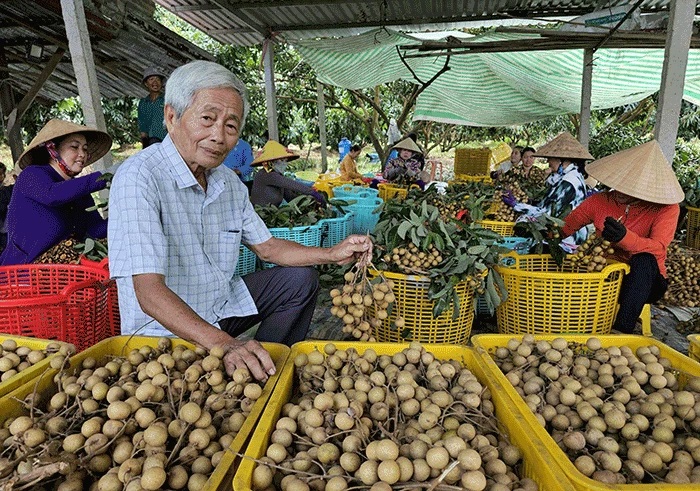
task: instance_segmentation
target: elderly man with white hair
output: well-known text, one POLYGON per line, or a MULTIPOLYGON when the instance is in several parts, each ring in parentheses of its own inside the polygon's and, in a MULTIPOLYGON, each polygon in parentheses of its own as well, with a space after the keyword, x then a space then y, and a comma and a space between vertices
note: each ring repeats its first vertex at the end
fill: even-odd
POLYGON ((318 276, 312 264, 347 264, 372 251, 372 242, 365 236, 351 236, 332 248, 309 247, 273 237, 253 208, 244 185, 232 171, 220 164, 238 140, 249 108, 245 87, 229 70, 213 62, 195 61, 176 69, 169 79, 165 95, 165 121, 169 133, 162 143, 153 145, 126 160, 116 174, 111 188, 109 230, 110 270, 118 285, 122 332, 156 336, 173 334, 208 348, 220 345, 226 352, 224 360, 228 371, 247 366, 254 377, 263 381, 274 372, 274 363, 259 341, 277 342, 289 345, 304 339, 314 310, 318 288, 318 276), (263 259, 281 266, 252 273, 241 278, 234 275, 241 242, 263 259), (258 323, 256 340, 241 341, 236 336, 258 323))

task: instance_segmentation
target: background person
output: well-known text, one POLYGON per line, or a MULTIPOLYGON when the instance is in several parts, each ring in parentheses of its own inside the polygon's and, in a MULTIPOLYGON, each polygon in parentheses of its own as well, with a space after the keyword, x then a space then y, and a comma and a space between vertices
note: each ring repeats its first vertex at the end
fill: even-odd
POLYGON ((271 205, 279 206, 284 201, 289 201, 302 194, 313 196, 320 203, 325 204, 326 201, 322 194, 318 192, 311 187, 284 175, 288 162, 295 160, 300 157, 290 152, 281 144, 273 140, 269 140, 265 145, 260 155, 253 161, 252 166, 260 166, 264 168, 255 174, 250 199, 253 204, 262 206, 271 205))
POLYGON ((275 371, 273 361, 259 341, 291 344, 304 339, 315 307, 318 288, 318 274, 312 265, 325 263, 348 264, 372 252, 372 243, 368 237, 353 235, 331 248, 309 247, 273 237, 253 208, 242 182, 220 164, 237 142, 249 108, 245 87, 227 68, 209 61, 193 61, 173 71, 166 90, 165 119, 169 132, 162 144, 149 147, 126 160, 115 174, 111 190, 109 234, 110 272, 118 283, 122 333, 162 336, 171 333, 208 349, 218 345, 225 350, 224 362, 229 373, 239 367, 247 367, 256 379, 264 380, 275 371), (266 269, 239 278, 235 273, 241 242, 265 261, 285 266, 266 269), (255 340, 241 341, 234 337, 260 322, 255 340))
POLYGON ((253 170, 252 163, 254 160, 253 152, 250 144, 246 141, 242 139, 239 139, 237 144, 226 157, 223 162, 224 165, 234 171, 244 183, 250 192, 252 190, 253 176, 253 170))
POLYGON ((414 183, 420 185, 422 189, 427 180, 422 167, 423 158, 422 151, 412 139, 407 137, 393 146, 398 153, 397 157, 388 162, 383 174, 384 179, 390 182, 406 185, 414 183))
MULTIPOLYGON (((81 240, 88 236, 97 239, 106 237, 107 223, 97 211, 85 211, 95 205, 90 193, 106 188, 106 181, 100 179, 102 172, 94 172, 77 178, 84 167, 96 161, 109 151, 112 141, 110 136, 101 131, 58 119, 52 119, 41 129, 15 164, 23 170, 17 178, 10 201, 6 223, 8 243, 0 258, 1 265, 29 264, 53 246, 71 237, 81 240)), ((104 172, 112 171, 114 166, 104 172)))
POLYGON ((588 165, 586 169, 590 176, 612 189, 591 195, 565 219, 564 235, 568 235, 588 224, 594 224, 597 234, 612 243, 615 253, 614 257, 630 264, 630 272, 623 279, 619 300, 620 307, 613 328, 624 333, 632 333, 644 305, 655 302, 662 298, 668 286, 665 262, 668 247, 673 239, 680 211, 679 203, 685 198, 684 193, 671 167, 657 142, 652 141, 603 158, 588 165))
POLYGON ((518 145, 513 146, 509 159, 502 162, 499 166, 495 171, 491 173, 491 178, 497 178, 501 175, 511 170, 512 167, 517 165, 521 162, 522 156, 523 147, 518 145))
POLYGON ((165 80, 165 76, 162 71, 154 67, 148 67, 144 72, 142 82, 149 92, 148 95, 140 100, 138 106, 138 123, 142 145, 143 149, 153 144, 161 142, 168 133, 163 120, 164 116, 164 100, 163 89, 165 80))
POLYGON ((357 170, 356 160, 361 153, 361 145, 353 145, 351 148, 349 153, 344 157, 339 166, 342 181, 362 181, 363 176, 357 170))
MULTIPOLYGON (((0 254, 4 250, 7 244, 7 232, 5 224, 10 200, 14 183, 6 185, 5 182, 7 171, 6 166, 0 161, 0 254)), ((14 172, 11 176, 15 177, 14 172)))

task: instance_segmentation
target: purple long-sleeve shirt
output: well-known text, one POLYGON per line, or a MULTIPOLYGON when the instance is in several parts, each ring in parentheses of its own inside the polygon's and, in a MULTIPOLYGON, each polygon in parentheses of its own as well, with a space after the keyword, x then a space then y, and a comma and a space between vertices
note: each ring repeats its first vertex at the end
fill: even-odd
POLYGON ((95 238, 105 238, 107 233, 107 221, 103 219, 97 211, 85 211, 95 204, 90 194, 105 188, 106 183, 98 179, 102 173, 96 172, 80 177, 66 180, 54 169, 49 165, 30 165, 17 178, 8 210, 7 221, 8 243, 0 258, 0 265, 30 264, 42 253, 62 240, 72 236, 82 239, 87 236, 95 238))

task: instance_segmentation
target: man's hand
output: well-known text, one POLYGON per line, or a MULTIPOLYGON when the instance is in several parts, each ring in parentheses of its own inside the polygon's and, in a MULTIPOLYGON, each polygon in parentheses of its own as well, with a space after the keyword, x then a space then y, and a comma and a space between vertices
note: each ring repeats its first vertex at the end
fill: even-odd
POLYGON ((602 237, 612 243, 616 243, 620 241, 626 236, 627 230, 625 226, 621 223, 610 216, 605 218, 604 227, 602 233, 602 237))
POLYGON ((227 372, 230 376, 236 368, 247 368, 254 378, 262 382, 266 381, 268 377, 275 374, 275 365, 269 354, 258 341, 253 340, 243 341, 232 339, 229 343, 223 346, 225 351, 224 362, 227 372))
POLYGON ((343 265, 348 264, 364 257, 370 260, 372 256, 373 244, 370 238, 364 235, 350 235, 344 240, 330 249, 334 263, 338 265, 343 265))

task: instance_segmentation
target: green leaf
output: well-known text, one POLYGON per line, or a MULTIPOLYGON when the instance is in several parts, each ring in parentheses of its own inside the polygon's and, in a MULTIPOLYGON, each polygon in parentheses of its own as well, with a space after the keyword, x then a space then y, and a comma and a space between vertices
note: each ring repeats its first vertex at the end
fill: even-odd
POLYGON ((401 239, 405 239, 408 232, 411 228, 412 226, 411 222, 406 221, 400 224, 398 228, 397 234, 401 239))

